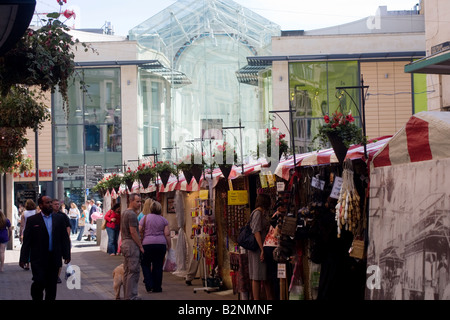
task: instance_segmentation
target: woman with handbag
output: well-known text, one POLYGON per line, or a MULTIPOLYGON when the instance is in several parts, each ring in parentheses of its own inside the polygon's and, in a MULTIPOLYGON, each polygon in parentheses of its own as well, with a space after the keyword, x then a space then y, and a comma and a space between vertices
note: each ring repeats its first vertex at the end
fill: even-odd
POLYGON ((150 214, 144 216, 144 218, 139 221, 139 229, 142 234, 141 239, 144 251, 141 263, 143 272, 145 285, 147 292, 162 292, 163 265, 166 252, 170 250, 171 246, 169 223, 162 215, 162 207, 160 203, 155 200, 151 205, 150 210, 150 214))
POLYGON ((256 209, 252 213, 250 217, 250 225, 253 233, 258 244, 258 248, 254 251, 248 250, 249 272, 249 277, 252 282, 252 292, 254 300, 260 300, 260 289, 262 282, 264 285, 267 300, 273 300, 271 288, 267 278, 267 265, 264 256, 263 243, 269 229, 270 223, 269 216, 269 212, 271 205, 271 199, 269 195, 265 194, 257 194, 255 205, 256 209))
POLYGON ((108 236, 108 241, 107 252, 112 256, 117 255, 119 247, 118 246, 118 241, 120 230, 120 203, 116 203, 105 215, 104 220, 106 223, 106 229, 108 236))

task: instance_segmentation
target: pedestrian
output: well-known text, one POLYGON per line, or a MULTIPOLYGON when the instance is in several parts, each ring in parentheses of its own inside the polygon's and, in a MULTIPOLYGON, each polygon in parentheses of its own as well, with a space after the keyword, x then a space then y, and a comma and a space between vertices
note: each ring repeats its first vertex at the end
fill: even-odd
MULTIPOLYGON (((260 292, 261 284, 263 284, 266 292, 266 296, 271 293, 269 285, 267 281, 267 265, 264 256, 263 243, 269 229, 270 223, 269 214, 269 210, 271 206, 271 200, 269 195, 263 194, 258 194, 255 201, 255 207, 250 217, 250 225, 253 233, 258 244, 258 248, 254 251, 248 250, 249 272, 249 277, 252 283, 252 292, 254 300, 261 300, 260 292)), ((270 296, 266 298, 270 298, 270 296)))
POLYGON ((82 204, 81 207, 80 217, 78 221, 78 225, 79 233, 77 239, 77 241, 81 241, 84 233, 86 223, 87 215, 88 217, 88 212, 85 204, 82 204))
POLYGON ((78 225, 78 220, 80 217, 80 212, 77 206, 73 201, 70 205, 70 207, 68 215, 70 220, 71 232, 72 234, 76 234, 77 233, 78 225))
POLYGON ((30 258, 33 280, 31 287, 31 295, 33 300, 43 300, 45 291, 45 300, 56 300, 58 271, 62 265, 63 258, 66 265, 71 261, 70 240, 65 219, 60 215, 54 214, 52 208, 52 199, 47 196, 41 196, 38 200, 38 204, 41 209, 42 213, 31 216, 27 219, 27 224, 24 232, 23 243, 21 248, 19 264, 22 269, 30 258))
POLYGON ((20 242, 22 243, 23 234, 26 224, 27 218, 32 215, 36 214, 36 206, 35 202, 31 199, 27 199, 27 200, 25 203, 25 209, 22 214, 21 219, 20 226, 21 224, 20 233, 20 242))
MULTIPOLYGON (((61 217, 63 219, 69 239, 70 239, 71 229, 70 220, 67 214, 62 211, 65 207, 64 203, 62 203, 57 199, 53 199, 52 202, 52 213, 56 215, 61 217)), ((58 274, 57 283, 62 283, 60 276, 61 270, 61 266, 58 271, 58 274)))
POLYGON ((139 224, 138 225, 137 215, 140 211, 141 207, 141 198, 139 194, 133 193, 129 195, 129 202, 127 210, 124 211, 121 217, 121 224, 120 228, 122 240, 121 251, 124 257, 124 274, 123 278, 124 296, 125 300, 141 300, 138 296, 138 285, 140 273, 140 256, 144 251, 138 232, 139 224))
POLYGON ((5 215, 1 209, 0 212, 0 272, 4 272, 5 251, 8 243, 11 238, 12 233, 11 224, 10 220, 5 215))
POLYGON ((91 217, 94 212, 97 212, 97 205, 96 207, 95 202, 92 198, 90 201, 89 218, 88 220, 91 225, 93 222, 91 217))
POLYGON ((120 213, 121 209, 120 207, 120 203, 116 203, 105 215, 104 218, 106 221, 106 229, 108 237, 108 241, 107 252, 112 256, 117 255, 118 251, 118 240, 120 232, 120 213))
POLYGON ((144 203, 142 211, 138 216, 138 221, 139 221, 146 215, 150 213, 150 209, 152 202, 153 204, 153 199, 149 198, 147 198, 144 203))
POLYGON ((139 223, 139 228, 143 236, 142 244, 144 248, 144 254, 141 264, 145 266, 145 268, 143 268, 144 280, 147 292, 162 292, 163 265, 166 252, 171 248, 170 232, 167 219, 161 216, 162 210, 161 204, 155 200, 150 207, 150 214, 144 216, 139 223))

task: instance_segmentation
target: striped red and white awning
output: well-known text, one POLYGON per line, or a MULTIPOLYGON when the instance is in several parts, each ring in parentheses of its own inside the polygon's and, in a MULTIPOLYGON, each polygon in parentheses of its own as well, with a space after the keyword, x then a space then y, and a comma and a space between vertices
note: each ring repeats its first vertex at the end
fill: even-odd
MULTIPOLYGON (((324 165, 339 162, 332 148, 296 155, 296 166, 309 166, 324 165)), ((391 136, 384 136, 379 138, 370 140, 366 146, 368 160, 365 158, 364 147, 363 145, 354 145, 350 147, 345 158, 350 160, 362 159, 371 161, 374 156, 391 138, 391 136)), ((275 174, 285 180, 289 180, 290 174, 290 170, 294 168, 294 160, 292 156, 290 158, 280 163, 277 167, 275 174)))
POLYGON ((411 117, 403 128, 398 131, 386 145, 375 154, 372 163, 373 167, 379 167, 386 166, 437 159, 450 158, 450 112, 429 111, 425 111, 416 114, 411 117))
MULTIPOLYGON (((149 193, 157 191, 160 192, 169 192, 177 190, 186 191, 199 191, 203 181, 205 179, 205 175, 207 179, 212 181, 214 187, 220 179, 225 177, 219 168, 215 168, 212 173, 208 170, 201 177, 198 184, 195 178, 192 178, 189 184, 181 171, 178 177, 171 175, 165 187, 158 176, 156 183, 151 183, 145 190, 140 181, 136 180, 132 187, 132 192, 145 193, 149 193)), ((269 165, 264 159, 260 159, 259 161, 249 164, 244 165, 244 175, 249 175, 261 171, 261 168, 269 165)), ((233 166, 228 179, 234 179, 242 175, 242 166, 233 166)), ((129 192, 125 185, 121 185, 118 194, 125 194, 129 192)), ((116 198, 117 196, 113 190, 113 194, 116 198)))

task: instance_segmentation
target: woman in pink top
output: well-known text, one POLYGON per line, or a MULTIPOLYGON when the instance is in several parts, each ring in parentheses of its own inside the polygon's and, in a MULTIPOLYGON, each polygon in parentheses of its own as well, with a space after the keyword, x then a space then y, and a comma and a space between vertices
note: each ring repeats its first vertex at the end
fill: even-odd
POLYGON ((144 281, 147 292, 161 292, 162 290, 163 265, 165 254, 170 248, 171 243, 168 222, 161 214, 162 208, 160 203, 155 201, 150 208, 150 214, 145 215, 139 222, 139 228, 141 233, 143 234, 142 243, 144 250, 143 258, 141 263, 143 271, 144 281))

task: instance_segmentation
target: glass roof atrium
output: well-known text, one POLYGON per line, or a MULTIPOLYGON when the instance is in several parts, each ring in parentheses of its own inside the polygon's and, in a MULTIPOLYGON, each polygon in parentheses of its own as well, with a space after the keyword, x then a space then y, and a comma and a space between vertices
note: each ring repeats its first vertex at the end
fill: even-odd
POLYGON ((175 62, 184 49, 195 41, 204 37, 214 37, 218 35, 224 35, 247 43, 252 50, 253 55, 259 55, 270 46, 272 36, 281 35, 280 27, 274 23, 231 0, 179 0, 173 4, 129 31, 129 39, 138 41, 141 46, 163 53, 168 58, 175 62))
MULTIPOLYGON (((281 31, 279 26, 231 0, 180 0, 129 31, 129 39, 137 41, 143 55, 147 52, 157 52, 160 56, 160 73, 172 84, 170 98, 166 103, 164 112, 154 112, 151 121, 159 121, 159 115, 164 113, 165 129, 158 128, 159 132, 164 132, 165 139, 161 139, 161 147, 179 146, 182 150, 188 140, 200 140, 203 145, 204 132, 218 129, 210 125, 220 123, 223 135, 215 136, 214 140, 227 140, 226 135, 233 138, 234 142, 239 141, 239 130, 224 128, 236 127, 240 122, 247 132, 252 129, 255 134, 251 137, 245 137, 241 146, 235 146, 240 150, 246 150, 244 156, 248 155, 247 151, 256 151, 256 132, 268 126, 267 111, 260 104, 260 91, 255 82, 243 81, 238 76, 239 70, 248 64, 247 57, 271 54, 271 37, 280 35, 281 31), (171 81, 170 77, 178 77, 179 81, 171 81)), ((154 66, 147 68, 143 66, 140 75, 159 74, 153 70, 154 66)), ((156 130, 147 140, 155 139, 156 130)), ((189 153, 192 144, 186 147, 189 153)), ((197 144, 196 149, 201 149, 197 144)))

